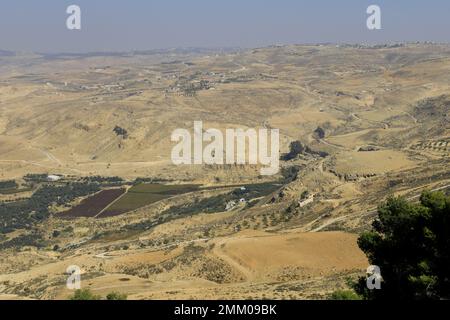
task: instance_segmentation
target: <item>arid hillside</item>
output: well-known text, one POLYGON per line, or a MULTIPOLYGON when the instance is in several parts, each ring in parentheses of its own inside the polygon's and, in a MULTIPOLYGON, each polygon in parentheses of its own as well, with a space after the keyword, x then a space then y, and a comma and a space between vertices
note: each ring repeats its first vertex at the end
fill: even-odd
POLYGON ((348 280, 364 273, 369 263, 356 244, 359 233, 369 228, 376 215, 377 205, 394 193, 415 201, 424 189, 447 191, 450 183, 450 47, 442 45, 405 44, 370 47, 347 45, 276 46, 249 50, 172 50, 119 54, 53 55, 19 54, 0 57, 0 298, 65 299, 72 293, 66 288, 67 267, 74 264, 81 268, 83 285, 102 295, 115 291, 125 292, 132 299, 266 298, 277 299, 324 298, 332 291, 347 286, 348 280), (253 128, 280 129, 281 169, 276 176, 260 176, 259 167, 242 165, 209 165, 175 166, 171 160, 171 133, 178 128, 193 130, 194 121, 203 121, 204 129, 253 128))

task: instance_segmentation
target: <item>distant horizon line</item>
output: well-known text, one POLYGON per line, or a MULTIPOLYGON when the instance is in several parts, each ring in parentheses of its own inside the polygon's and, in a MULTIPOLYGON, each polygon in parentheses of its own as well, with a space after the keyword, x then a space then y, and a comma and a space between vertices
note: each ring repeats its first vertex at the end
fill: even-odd
POLYGON ((150 49, 111 50, 73 51, 50 51, 46 52, 30 50, 13 50, 0 48, 0 56, 7 54, 15 55, 20 54, 33 54, 45 56, 69 56, 92 55, 118 55, 141 54, 150 54, 166 53, 172 51, 182 51, 191 52, 197 50, 216 52, 222 50, 230 51, 245 50, 253 50, 277 47, 300 46, 334 46, 345 45, 371 47, 378 46, 411 45, 450 45, 450 41, 446 42, 438 41, 389 41, 387 42, 319 42, 315 43, 311 42, 299 43, 276 43, 263 46, 250 47, 236 46, 192 46, 166 47, 150 49))

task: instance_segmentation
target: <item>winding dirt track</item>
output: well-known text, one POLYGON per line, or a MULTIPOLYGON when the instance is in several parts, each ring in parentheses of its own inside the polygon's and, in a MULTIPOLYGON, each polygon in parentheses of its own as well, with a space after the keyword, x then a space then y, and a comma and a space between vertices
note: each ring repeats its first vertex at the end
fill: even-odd
MULTIPOLYGON (((352 217, 376 215, 378 213, 377 209, 372 209, 367 212, 362 214, 358 213, 346 215, 334 218, 329 220, 320 226, 310 231, 313 232, 319 232, 323 230, 325 228, 337 222, 339 222, 347 219, 352 217)), ((450 184, 441 187, 435 188, 430 191, 434 192, 441 191, 450 188, 450 184)), ((408 201, 412 201, 420 198, 421 194, 420 192, 420 194, 407 198, 408 201)), ((319 220, 317 219, 308 225, 311 225, 319 220)))
POLYGON ((237 261, 228 255, 224 250, 225 247, 222 247, 222 245, 226 245, 227 240, 223 239, 218 242, 217 242, 213 252, 217 257, 223 260, 231 266, 240 272, 245 277, 247 282, 249 282, 254 278, 254 274, 252 273, 250 269, 247 268, 237 261))

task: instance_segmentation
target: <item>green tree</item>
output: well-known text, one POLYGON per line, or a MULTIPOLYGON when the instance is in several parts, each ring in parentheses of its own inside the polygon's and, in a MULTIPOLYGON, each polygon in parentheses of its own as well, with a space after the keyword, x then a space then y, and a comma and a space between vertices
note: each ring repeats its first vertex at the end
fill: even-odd
POLYGON ((101 298, 100 296, 96 295, 95 295, 88 289, 80 289, 75 291, 74 295, 70 297, 70 300, 100 300, 101 298))
POLYGON ((283 157, 282 156, 282 160, 287 161, 293 160, 294 159, 299 155, 301 154, 306 150, 304 145, 299 141, 294 141, 290 143, 289 150, 291 151, 283 157))
POLYGON ((450 298, 450 197, 446 196, 441 192, 423 192, 419 204, 411 203, 404 199, 391 197, 378 209, 379 217, 373 224, 373 231, 362 234, 358 240, 358 245, 366 254, 370 263, 380 267, 382 279, 382 290, 367 290, 366 278, 360 278, 355 287, 356 292, 368 299, 431 299, 450 298))

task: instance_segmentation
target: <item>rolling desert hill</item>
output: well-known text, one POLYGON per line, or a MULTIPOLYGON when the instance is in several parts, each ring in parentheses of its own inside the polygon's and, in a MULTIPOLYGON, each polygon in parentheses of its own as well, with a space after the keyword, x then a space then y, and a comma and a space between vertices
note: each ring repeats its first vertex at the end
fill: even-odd
POLYGON ((268 298, 272 299, 325 298, 331 291, 346 287, 347 280, 365 273, 369 263, 356 244, 358 233, 371 227, 378 204, 393 193, 415 201, 424 189, 447 191, 450 184, 450 46, 433 44, 400 44, 373 47, 354 45, 291 45, 252 49, 176 50, 112 54, 54 55, 8 53, 0 56, 0 181, 16 181, 17 187, 0 192, 0 298, 65 299, 72 293, 66 287, 67 267, 75 264, 82 269, 82 285, 103 296, 112 291, 125 292, 131 299, 189 299, 268 298), (282 157, 280 173, 265 178, 254 165, 174 166, 171 161, 171 133, 178 128, 193 130, 194 122, 202 120, 205 128, 269 128, 279 129, 282 157), (92 211, 79 212, 87 202, 93 204, 92 211), (47 175, 58 175, 61 181, 46 181, 47 175), (75 207, 75 216, 63 215, 75 207))

